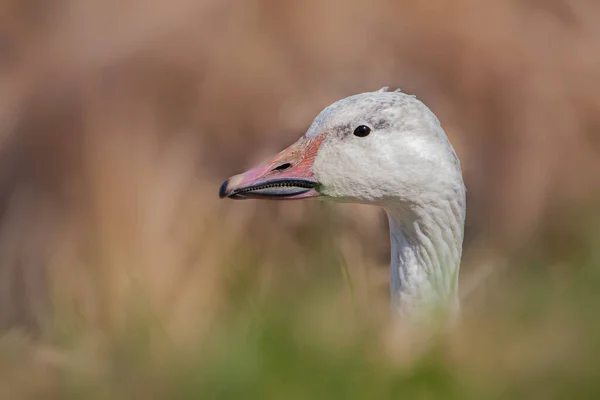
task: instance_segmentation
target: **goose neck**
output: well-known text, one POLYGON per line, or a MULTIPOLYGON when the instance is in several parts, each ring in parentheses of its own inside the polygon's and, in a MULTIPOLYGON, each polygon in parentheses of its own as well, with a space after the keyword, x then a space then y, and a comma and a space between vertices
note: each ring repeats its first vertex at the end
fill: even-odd
POLYGON ((395 314, 405 315, 422 314, 424 308, 430 308, 455 314, 459 312, 458 291, 458 276, 462 250, 464 222, 464 205, 457 201, 448 200, 412 208, 397 206, 386 207, 390 230, 391 252, 390 278, 391 306, 395 314))

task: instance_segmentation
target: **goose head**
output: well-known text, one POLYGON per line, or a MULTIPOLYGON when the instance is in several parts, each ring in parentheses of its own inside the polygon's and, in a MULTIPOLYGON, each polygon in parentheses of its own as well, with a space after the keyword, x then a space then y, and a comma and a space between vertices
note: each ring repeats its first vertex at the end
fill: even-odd
POLYGON ((298 141, 258 167, 230 178, 221 185, 219 196, 235 199, 299 199, 315 197, 337 201, 370 204, 382 207, 388 215, 391 245, 390 284, 391 304, 394 314, 409 317, 434 315, 424 310, 448 311, 453 316, 458 315, 458 274, 461 256, 466 209, 465 190, 459 161, 438 119, 423 103, 412 96, 397 92, 389 92, 384 88, 378 91, 354 95, 338 101, 324 109, 315 119, 307 131, 298 141))
POLYGON ((244 199, 258 198, 283 200, 316 197, 337 201, 379 205, 385 208, 395 204, 407 210, 418 208, 455 189, 462 187, 462 176, 459 162, 437 118, 425 105, 413 96, 398 92, 389 92, 384 88, 379 91, 354 95, 338 101, 324 109, 315 119, 305 134, 295 143, 278 154, 268 162, 241 174, 233 176, 223 183, 219 193, 221 198, 244 199))

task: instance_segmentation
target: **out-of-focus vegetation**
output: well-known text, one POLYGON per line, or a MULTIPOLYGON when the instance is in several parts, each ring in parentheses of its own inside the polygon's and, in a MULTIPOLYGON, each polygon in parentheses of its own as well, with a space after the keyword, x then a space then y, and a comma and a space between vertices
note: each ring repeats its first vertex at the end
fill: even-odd
POLYGON ((600 52, 600 5, 593 1, 355 1, 341 0, 289 2, 261 0, 130 1, 8 0, 0 9, 0 398, 445 398, 502 399, 599 398, 600 386, 600 324, 595 306, 600 300, 599 210, 596 204, 600 178, 600 52), (322 108, 341 97, 382 87, 400 87, 424 100, 441 119, 461 158, 468 190, 467 235, 461 278, 464 316, 456 330, 430 338, 426 344, 388 325, 388 235, 385 220, 377 208, 316 202, 228 202, 216 198, 221 181, 298 138, 322 108))
POLYGON ((220 266, 224 280, 219 290, 220 307, 213 305, 209 324, 197 323, 208 319, 206 304, 188 308, 190 322, 174 331, 176 310, 160 315, 147 292, 132 289, 130 300, 119 304, 125 321, 118 331, 104 328, 92 329, 63 314, 56 317, 39 338, 15 330, 0 339, 0 385, 3 398, 192 398, 247 399, 304 398, 342 398, 545 399, 597 398, 600 394, 600 327, 596 306, 600 300, 600 246, 592 231, 579 237, 585 242, 576 252, 556 263, 540 255, 491 276, 492 284, 479 286, 463 301, 464 318, 456 330, 431 337, 426 344, 390 327, 384 317, 372 314, 379 304, 373 299, 354 300, 350 288, 360 286, 359 270, 350 274, 353 285, 346 284, 336 269, 344 262, 335 255, 324 261, 323 256, 333 252, 333 243, 324 235, 303 234, 305 260, 297 265, 281 264, 290 248, 288 244, 281 246, 272 265, 263 261, 249 248, 229 253, 220 266), (312 240, 332 247, 324 249, 312 240))

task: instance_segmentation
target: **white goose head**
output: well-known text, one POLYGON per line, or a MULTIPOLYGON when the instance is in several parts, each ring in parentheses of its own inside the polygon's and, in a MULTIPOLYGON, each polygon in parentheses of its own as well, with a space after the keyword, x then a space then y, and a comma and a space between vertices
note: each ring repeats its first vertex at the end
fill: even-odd
POLYGON ((219 196, 237 199, 257 198, 272 199, 293 199, 319 197, 340 201, 378 205, 385 209, 389 218, 392 248, 391 277, 392 308, 403 314, 421 313, 426 306, 445 307, 457 312, 458 305, 457 296, 458 270, 461 258, 465 212, 465 190, 459 161, 438 119, 425 105, 414 97, 400 92, 388 92, 384 88, 378 91, 354 95, 336 102, 323 110, 314 121, 306 133, 294 144, 281 152, 265 164, 229 179, 221 187, 219 196))

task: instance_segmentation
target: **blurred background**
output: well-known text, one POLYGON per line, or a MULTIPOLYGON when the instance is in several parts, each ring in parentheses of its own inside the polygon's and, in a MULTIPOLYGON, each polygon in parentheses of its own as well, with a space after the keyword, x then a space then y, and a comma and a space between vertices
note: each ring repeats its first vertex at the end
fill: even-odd
POLYGON ((194 0, 148 1, 3 0, 0 5, 0 392, 2 398, 368 398, 599 398, 600 386, 600 323, 595 309, 600 302, 600 51, 600 3, 592 0, 370 0, 338 0, 290 2, 267 0, 194 0), (389 235, 383 212, 372 207, 315 202, 234 202, 217 199, 221 182, 298 139, 322 108, 343 97, 384 87, 415 94, 438 115, 461 159, 468 192, 467 222, 461 285, 464 319, 458 330, 433 341, 430 349, 415 353, 404 337, 390 335, 385 324, 388 314, 389 235))

